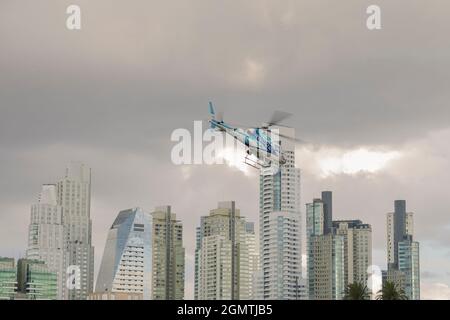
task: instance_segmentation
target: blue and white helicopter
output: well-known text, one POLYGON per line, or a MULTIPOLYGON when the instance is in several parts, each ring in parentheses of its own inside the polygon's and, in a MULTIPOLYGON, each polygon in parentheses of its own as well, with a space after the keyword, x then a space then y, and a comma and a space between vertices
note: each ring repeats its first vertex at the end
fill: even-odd
POLYGON ((295 141, 300 141, 300 140, 281 134, 277 128, 273 128, 273 126, 283 126, 278 123, 291 116, 291 114, 280 111, 275 111, 269 122, 260 127, 252 128, 244 128, 237 126, 233 126, 223 121, 222 114, 216 114, 212 102, 209 102, 209 110, 211 117, 209 121, 211 128, 226 133, 233 137, 245 146, 246 152, 246 156, 244 161, 246 164, 258 169, 262 167, 273 167, 278 168, 287 162, 281 146, 280 138, 295 141))

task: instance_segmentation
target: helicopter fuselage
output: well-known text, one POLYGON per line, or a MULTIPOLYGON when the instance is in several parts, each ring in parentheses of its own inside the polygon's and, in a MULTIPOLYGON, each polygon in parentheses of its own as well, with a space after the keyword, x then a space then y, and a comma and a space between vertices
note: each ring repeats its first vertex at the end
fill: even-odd
POLYGON ((213 119, 209 120, 212 128, 224 132, 233 137, 245 146, 247 154, 255 156, 259 165, 263 167, 269 167, 273 165, 280 165, 286 162, 281 149, 277 132, 268 128, 253 128, 245 130, 241 128, 231 126, 224 122, 213 119))

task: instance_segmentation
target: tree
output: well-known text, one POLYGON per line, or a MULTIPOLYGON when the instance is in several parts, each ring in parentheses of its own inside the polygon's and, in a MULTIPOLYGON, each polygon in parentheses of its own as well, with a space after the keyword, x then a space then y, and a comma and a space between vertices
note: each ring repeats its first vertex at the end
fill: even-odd
POLYGON ((351 283, 346 286, 345 291, 344 300, 369 300, 370 296, 368 288, 364 283, 360 282, 354 282, 356 283, 351 283))
POLYGON ((408 300, 408 298, 403 289, 396 284, 396 283, 388 281, 387 281, 383 283, 382 290, 378 291, 376 299, 379 300, 408 300))

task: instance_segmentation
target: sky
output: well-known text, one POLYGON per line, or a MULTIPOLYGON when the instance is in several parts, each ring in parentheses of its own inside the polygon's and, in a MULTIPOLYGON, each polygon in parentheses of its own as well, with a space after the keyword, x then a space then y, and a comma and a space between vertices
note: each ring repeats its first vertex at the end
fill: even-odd
POLYGON ((297 145, 296 163, 302 171, 302 208, 323 190, 334 191, 334 219, 357 218, 373 226, 373 263, 386 268, 386 213, 392 211, 394 199, 406 199, 408 211, 414 212, 414 239, 420 242, 422 299, 450 299, 450 204, 447 185, 450 180, 450 89, 449 1, 328 0, 159 1, 79 0, 42 1, 2 0, 0 6, 0 256, 23 256, 26 249, 30 207, 37 199, 41 184, 55 182, 63 176, 66 164, 71 160, 81 160, 91 167, 93 176, 91 213, 97 272, 109 227, 120 210, 139 206, 151 212, 155 206, 170 204, 183 224, 186 253, 186 298, 193 298, 194 233, 200 217, 216 207, 218 201, 234 200, 249 221, 258 221, 258 172, 236 160, 223 165, 174 165, 171 160, 171 133, 180 127, 193 131, 193 121, 208 119, 208 101, 213 101, 226 120, 255 126, 267 121, 275 109, 294 114, 286 122, 305 143, 297 145), (381 7, 382 30, 369 31, 366 27, 366 8, 373 3, 381 7), (75 3, 81 7, 81 30, 71 31, 66 28, 66 7, 75 3))

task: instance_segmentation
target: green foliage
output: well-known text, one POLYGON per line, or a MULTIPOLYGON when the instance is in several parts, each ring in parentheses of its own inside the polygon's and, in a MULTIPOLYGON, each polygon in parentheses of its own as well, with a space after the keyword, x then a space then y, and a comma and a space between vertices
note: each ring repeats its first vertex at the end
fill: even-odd
POLYGON ((379 291, 378 291, 376 299, 379 300, 408 300, 408 298, 405 293, 403 289, 401 288, 396 284, 394 282, 386 281, 383 285, 381 290, 379 291))
POLYGON ((370 294, 366 284, 360 282, 354 282, 356 283, 351 283, 346 286, 345 291, 344 300, 369 300, 370 298, 370 294))

